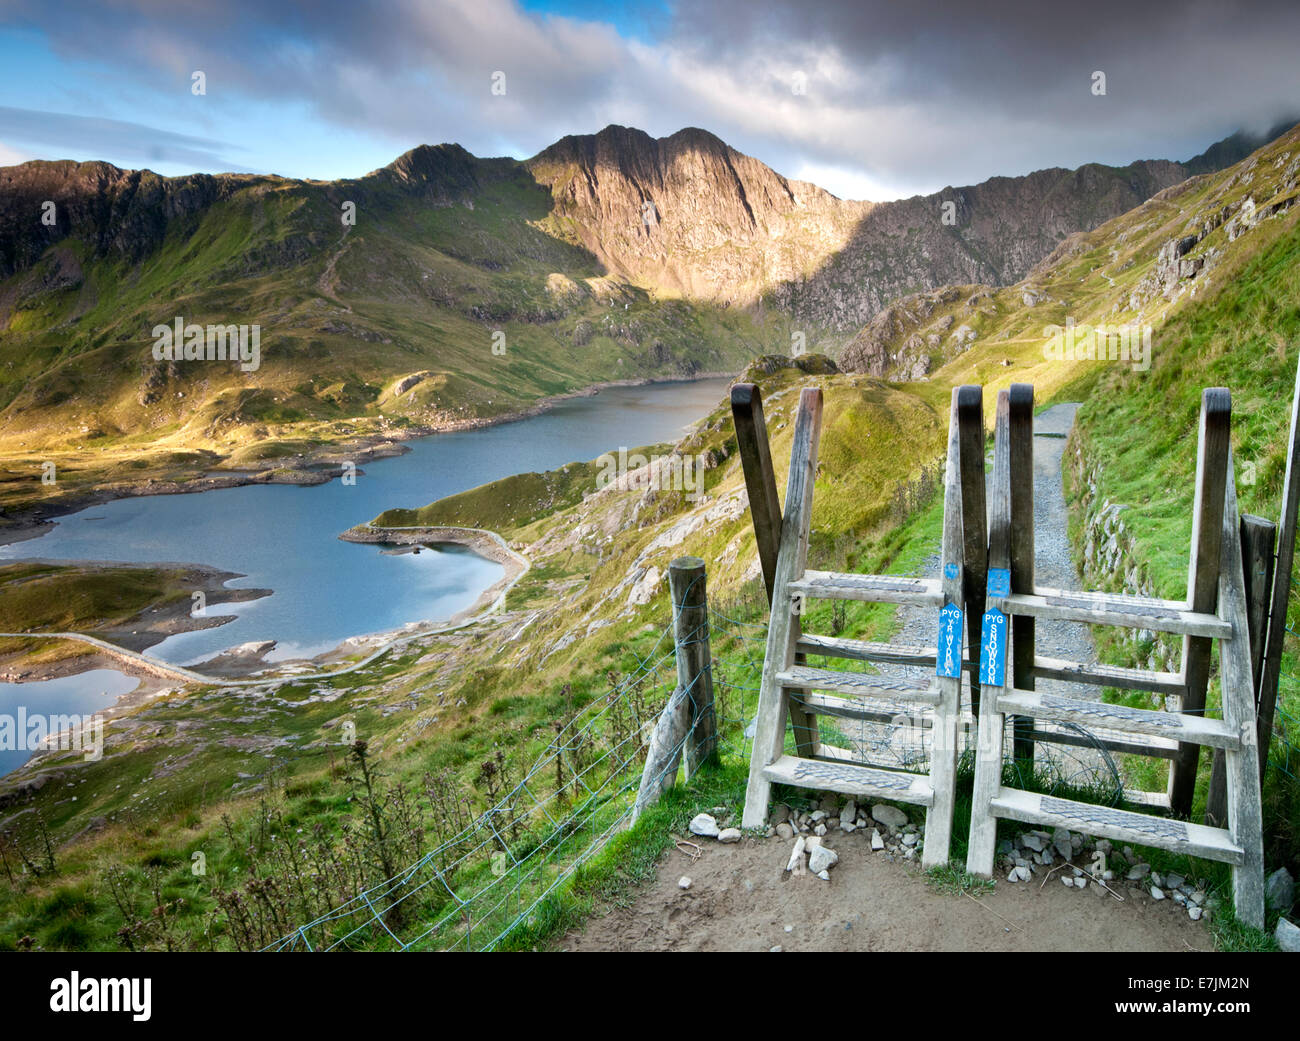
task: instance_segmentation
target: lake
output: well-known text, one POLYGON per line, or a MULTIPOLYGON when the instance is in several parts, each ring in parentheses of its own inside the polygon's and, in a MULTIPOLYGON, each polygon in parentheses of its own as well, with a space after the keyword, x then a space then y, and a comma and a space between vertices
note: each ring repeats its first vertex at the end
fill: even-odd
POLYGON ((713 379, 606 389, 594 396, 568 399, 542 415, 476 430, 436 435, 409 442, 410 453, 367 463, 353 486, 337 480, 318 486, 253 485, 191 494, 126 498, 65 516, 44 536, 0 548, 0 561, 27 558, 199 563, 243 574, 229 586, 270 588, 272 595, 250 602, 208 608, 211 614, 236 616, 217 628, 172 636, 146 652, 176 665, 198 663, 227 648, 251 641, 276 640, 268 661, 316 655, 331 649, 350 636, 391 630, 413 622, 442 620, 467 607, 503 573, 499 564, 455 548, 387 556, 380 546, 342 542, 337 535, 391 507, 415 507, 515 473, 549 470, 613 450, 673 440, 721 401, 731 380, 713 379))

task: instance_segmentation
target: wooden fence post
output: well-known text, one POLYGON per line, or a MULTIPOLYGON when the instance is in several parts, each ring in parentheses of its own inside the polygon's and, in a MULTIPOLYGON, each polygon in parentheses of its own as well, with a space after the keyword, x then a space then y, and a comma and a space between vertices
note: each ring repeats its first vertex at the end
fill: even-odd
MULTIPOLYGON (((985 452, 986 434, 983 417, 983 388, 978 385, 962 385, 958 391, 959 445, 963 539, 964 612, 966 616, 968 645, 973 662, 972 669, 977 675, 982 619, 987 589, 988 536, 987 531, 985 472, 985 452)), ((971 676, 972 711, 979 718, 980 687, 976 676, 971 676)))
MULTIPOLYGON (((731 399, 733 419, 767 597, 771 607, 783 519, 772 460, 760 389, 754 384, 741 383, 732 386, 731 399)), ((805 757, 816 756, 820 744, 817 720, 806 713, 794 698, 789 700, 788 712, 798 754, 805 757)), ((797 665, 806 664, 806 656, 801 652, 794 658, 797 665)), ((794 624, 798 638, 799 621, 796 617, 794 624)))
POLYGON ((707 598, 705 562, 698 557, 684 556, 671 561, 668 571, 669 583, 674 609, 674 631, 678 685, 688 692, 691 707, 690 725, 685 744, 686 780, 690 779, 704 762, 716 754, 717 736, 711 667, 712 663, 707 598))
POLYGON ((674 783, 679 764, 685 758, 686 780, 690 779, 702 764, 716 755, 717 735, 711 667, 712 663, 708 614, 705 563, 699 557, 683 556, 671 562, 667 571, 674 615, 674 639, 676 651, 677 685, 660 715, 647 747, 647 757, 631 816, 632 823, 674 783))
POLYGON ((1297 510, 1300 505, 1300 475, 1296 472, 1300 463, 1300 365, 1297 365, 1295 390, 1293 396, 1289 444, 1277 544, 1265 645, 1264 661, 1257 693, 1261 782, 1266 768, 1273 729, 1276 700, 1280 678, 1281 657, 1286 633, 1286 623, 1296 539, 1297 510))
MULTIPOLYGON (((1250 645, 1252 685, 1258 705, 1263 660, 1268 603, 1273 581, 1272 570, 1276 527, 1270 520, 1251 515, 1243 515, 1240 522, 1247 617, 1250 645)), ((1205 824, 1217 827, 1227 827, 1226 759, 1223 748, 1215 748, 1205 810, 1205 824)))
MULTIPOLYGON (((1009 388, 1010 558, 1010 588, 1013 593, 1033 594, 1035 572, 1034 515, 1033 385, 1016 383, 1009 388)), ((1035 619, 1027 615, 1015 615, 1012 619, 1012 687, 1019 690, 1034 691, 1035 619)), ((1014 759, 1032 761, 1035 752, 1033 739, 1034 719, 1016 715, 1013 719, 1014 737, 1014 759)))
MULTIPOLYGON (((1220 554, 1230 438, 1231 398, 1225 388, 1207 388, 1203 393, 1199 425, 1196 484, 1187 597, 1190 611, 1209 614, 1216 612, 1218 598, 1220 554)), ((1212 640, 1207 637, 1185 636, 1183 645, 1182 668, 1186 688, 1181 709, 1185 714, 1203 715, 1209 675, 1212 640)), ((1175 816, 1188 817, 1192 810, 1200 746, 1183 741, 1171 763, 1169 785, 1170 809, 1175 816)))

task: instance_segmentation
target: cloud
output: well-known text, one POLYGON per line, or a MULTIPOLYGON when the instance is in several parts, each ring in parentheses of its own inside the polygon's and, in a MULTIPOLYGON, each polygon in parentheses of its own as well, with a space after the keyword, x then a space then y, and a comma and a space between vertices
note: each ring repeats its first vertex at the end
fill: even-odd
POLYGON ((205 169, 240 170, 225 159, 221 151, 229 147, 218 142, 126 121, 0 106, 0 137, 36 145, 48 152, 76 157, 112 158, 119 162, 143 162, 158 165, 166 164, 205 169))
MULTIPOLYGON (((899 195, 1056 165, 1188 157, 1241 125, 1264 125, 1300 108, 1300 64, 1294 60, 1294 40, 1300 37, 1300 7, 1290 2, 1218 3, 1207 0, 1096 0, 1086 5, 1047 5, 1016 0, 974 5, 925 0, 767 4, 751 0, 686 0, 657 22, 653 39, 627 38, 601 19, 528 12, 512 0, 385 0, 372 4, 229 0, 217 11, 186 4, 162 9, 149 0, 100 5, 21 0, 13 10, 67 59, 110 64, 122 77, 174 93, 195 68, 206 72, 210 97, 300 106, 319 122, 391 141, 394 154, 416 143, 456 140, 478 154, 532 154, 558 138, 618 122, 661 135, 699 125, 791 176, 810 169, 826 171, 828 189, 849 196, 867 188, 899 195), (1106 95, 1092 93, 1094 71, 1106 72, 1106 95), (494 72, 505 73, 506 94, 491 93, 494 72)), ((198 154, 220 152, 216 143, 171 144, 198 154)))

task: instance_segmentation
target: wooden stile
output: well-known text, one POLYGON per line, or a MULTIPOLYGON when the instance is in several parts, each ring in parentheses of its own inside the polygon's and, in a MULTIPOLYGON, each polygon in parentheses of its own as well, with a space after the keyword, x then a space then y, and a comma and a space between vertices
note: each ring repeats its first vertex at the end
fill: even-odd
MULTIPOLYGON (((948 862, 960 724, 960 697, 963 668, 961 609, 965 579, 960 400, 980 399, 978 388, 959 388, 953 395, 945 476, 945 512, 940 579, 934 580, 807 571, 806 566, 821 410, 820 390, 802 391, 795 428, 779 550, 773 576, 771 614, 743 820, 744 827, 759 827, 766 821, 772 782, 914 804, 927 808, 923 866, 948 862), (904 715, 915 720, 924 708, 933 711, 929 776, 852 762, 851 751, 820 745, 812 755, 797 746, 794 755, 785 753, 786 721, 796 714, 887 722, 904 715), (937 608, 938 640, 935 648, 900 647, 801 633, 798 623, 803 604, 812 597, 930 605, 937 608), (805 653, 861 661, 934 665, 937 674, 930 680, 807 667, 802 661, 805 653)), ((745 402, 755 402, 757 394, 745 394, 745 402)))
MULTIPOLYGON (((997 819, 1004 818, 1156 847, 1233 864, 1234 907, 1240 920, 1260 928, 1264 923, 1262 834, 1255 680, 1243 552, 1243 529, 1255 533, 1257 526, 1239 522, 1229 440, 1230 400, 1225 390, 1211 389, 1203 397, 1198 454, 1196 511, 1189 567, 1188 602, 1178 603, 1141 598, 1040 589, 998 597, 996 575, 1012 560, 1010 399, 1006 392, 999 394, 989 528, 987 614, 1020 613, 1181 633, 1185 636, 1183 674, 1152 673, 1146 682, 1134 671, 1028 657, 1034 675, 1101 683, 1108 675, 1133 688, 1173 693, 1185 687, 1181 712, 1140 709, 1026 691, 1007 681, 1005 662, 1016 662, 1014 623, 1000 630, 1011 635, 1011 650, 987 639, 981 649, 980 725, 967 869, 988 877, 994 868, 997 819), (1093 724, 1172 749, 1174 773, 1196 763, 1186 750, 1206 745, 1223 751, 1226 827, 1215 827, 1004 787, 1001 780, 1005 714, 1085 725, 1093 724), (1218 640, 1223 694, 1223 720, 1204 717, 1204 688, 1213 641, 1218 640), (998 663, 995 650, 1009 656, 998 663)), ((1246 560, 1260 561, 1266 540, 1251 535, 1246 560)), ((1171 779, 1171 797, 1185 789, 1180 773, 1171 779)), ((986 621, 985 632, 997 630, 986 621)))

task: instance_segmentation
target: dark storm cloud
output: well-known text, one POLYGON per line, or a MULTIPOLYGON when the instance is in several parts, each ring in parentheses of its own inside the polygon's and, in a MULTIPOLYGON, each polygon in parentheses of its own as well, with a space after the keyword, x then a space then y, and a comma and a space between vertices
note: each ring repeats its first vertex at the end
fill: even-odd
POLYGON ((606 23, 524 12, 511 0, 387 0, 378 4, 229 2, 208 10, 129 1, 101 8, 44 1, 18 10, 66 56, 112 62, 126 75, 174 88, 196 68, 206 71, 210 91, 305 102, 326 123, 388 135, 396 151, 420 141, 457 140, 482 155, 514 148, 530 154, 561 136, 620 121, 661 135, 688 125, 702 126, 788 174, 859 187, 866 196, 960 184, 1047 166, 1153 157, 1186 158, 1240 125, 1262 126, 1300 109, 1300 64, 1295 59, 1300 7, 1293 3, 1036 3, 946 4, 910 2, 760 4, 747 0, 683 1, 651 40, 625 39, 606 23), (1106 73, 1106 96, 1092 94, 1092 73, 1106 73), (506 73, 506 95, 491 94, 491 75, 506 73))

